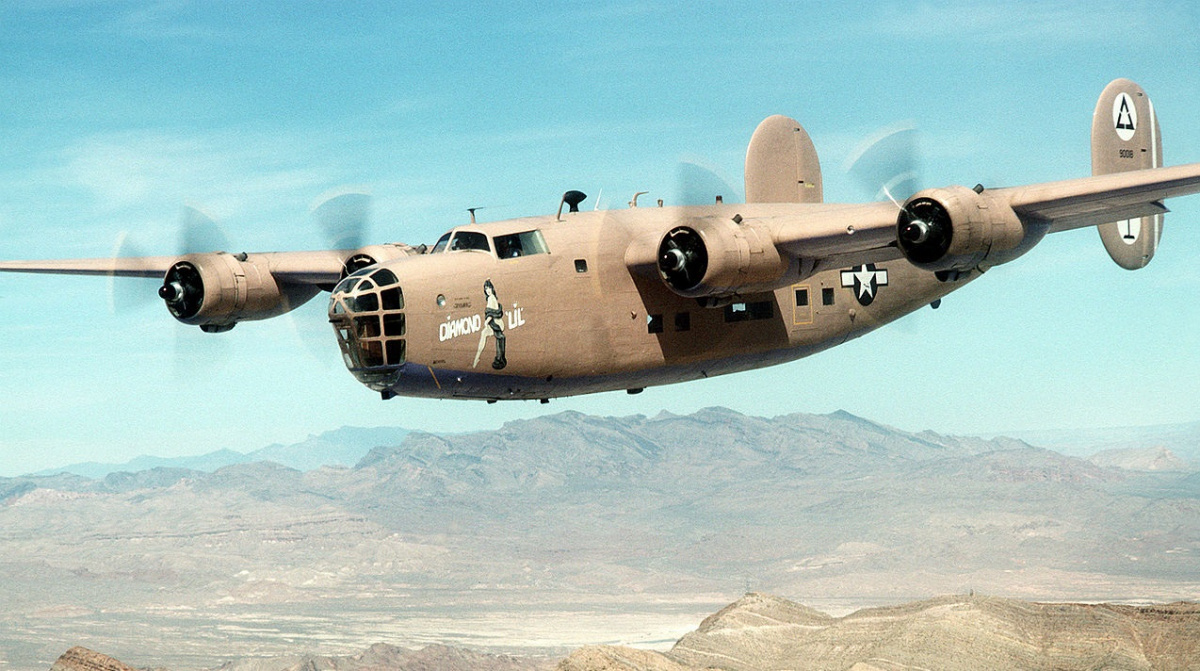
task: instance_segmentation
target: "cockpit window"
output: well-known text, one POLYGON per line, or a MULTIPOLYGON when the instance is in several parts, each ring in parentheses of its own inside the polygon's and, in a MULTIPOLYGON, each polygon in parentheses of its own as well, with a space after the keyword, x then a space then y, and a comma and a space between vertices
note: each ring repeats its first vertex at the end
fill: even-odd
POLYGON ((450 239, 451 233, 448 232, 439 238, 435 245, 430 253, 439 253, 444 251, 448 244, 450 239))
POLYGON ((513 258, 529 255, 550 253, 540 230, 530 231, 495 237, 496 252, 500 259, 513 258))
POLYGON ((481 233, 469 231, 459 231, 454 235, 449 247, 450 251, 473 250, 490 251, 490 246, 488 242, 487 236, 481 233))

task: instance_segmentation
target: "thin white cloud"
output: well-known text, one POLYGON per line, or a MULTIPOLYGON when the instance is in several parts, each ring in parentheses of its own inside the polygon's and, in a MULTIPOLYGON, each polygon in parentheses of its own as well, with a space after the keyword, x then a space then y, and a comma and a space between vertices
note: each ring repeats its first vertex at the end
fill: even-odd
POLYGON ((850 22, 846 28, 871 35, 945 41, 968 41, 979 44, 1005 44, 1022 48, 1060 45, 1064 42, 1087 42, 1118 39, 1113 33, 1113 27, 1121 27, 1124 35, 1142 34, 1147 30, 1149 9, 1144 2, 1102 0, 1087 2, 1060 1, 1002 3, 986 1, 968 3, 941 1, 884 5, 858 23, 850 22))
POLYGON ((213 26, 200 24, 188 18, 187 11, 194 3, 187 0, 159 0, 155 2, 126 6, 124 11, 98 26, 97 31, 128 37, 157 40, 213 40, 221 35, 213 26))
POLYGON ((294 156, 283 143, 236 134, 186 135, 152 131, 131 131, 88 137, 67 149, 63 171, 64 179, 86 189, 103 209, 118 210, 166 200, 178 202, 194 198, 209 203, 220 201, 228 208, 236 208, 239 203, 283 192, 319 189, 328 179, 317 170, 294 161, 281 161, 280 156, 294 156))

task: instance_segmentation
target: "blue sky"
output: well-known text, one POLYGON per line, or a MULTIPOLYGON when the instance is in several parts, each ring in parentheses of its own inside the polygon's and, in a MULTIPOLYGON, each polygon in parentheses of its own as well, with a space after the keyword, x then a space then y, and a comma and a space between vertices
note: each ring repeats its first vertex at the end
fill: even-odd
MULTIPOLYGON (((828 201, 860 200, 841 163, 860 141, 882 126, 910 119, 922 130, 926 185, 1010 185, 1087 175, 1090 117, 1098 93, 1113 77, 1135 78, 1153 97, 1163 128, 1167 164, 1200 160, 1200 9, 1185 1, 809 3, 799 2, 512 3, 294 3, 68 0, 6 1, 0 16, 0 259, 109 256, 123 232, 148 255, 173 251, 183 204, 199 206, 222 222, 236 250, 320 249, 309 208, 331 189, 360 188, 374 195, 372 239, 430 243, 477 205, 484 220, 552 212, 563 190, 578 187, 606 206, 622 206, 637 189, 671 200, 678 160, 698 160, 740 186, 745 143, 762 117, 784 112, 806 125, 822 158, 828 201)), ((377 399, 342 368, 318 298, 291 318, 246 324, 217 339, 176 324, 156 301, 112 315, 106 280, 0 275, 0 476, 86 460, 121 461, 146 452, 170 457, 227 448, 246 451, 344 425, 398 425, 441 432, 493 428, 508 420, 570 409, 605 415, 681 413, 716 404, 759 415, 845 410, 903 428, 951 433, 1154 424, 1200 420, 1200 196, 1173 201, 1161 250, 1149 268, 1132 274, 1111 264, 1092 230, 1052 236, 1029 255, 891 327, 817 357, 772 369, 648 391, 635 397, 614 393, 537 405, 377 399)))

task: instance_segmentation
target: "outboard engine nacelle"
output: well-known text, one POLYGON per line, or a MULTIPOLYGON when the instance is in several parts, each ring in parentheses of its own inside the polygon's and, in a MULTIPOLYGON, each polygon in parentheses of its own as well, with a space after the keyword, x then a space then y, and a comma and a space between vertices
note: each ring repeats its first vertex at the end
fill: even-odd
POLYGON ((199 326, 205 332, 220 332, 229 330, 239 321, 267 319, 290 311, 315 296, 319 289, 309 285, 280 285, 270 272, 266 260, 243 254, 234 255, 220 252, 184 256, 169 268, 158 292, 171 314, 182 323, 199 326))
POLYGON ((1044 228, 1036 227, 1031 232, 1008 204, 994 197, 981 187, 974 190, 956 186, 919 191, 905 203, 898 218, 897 235, 899 246, 906 259, 920 268, 931 271, 967 271, 978 268, 982 270, 1015 259, 1026 251, 1046 233, 1044 228))

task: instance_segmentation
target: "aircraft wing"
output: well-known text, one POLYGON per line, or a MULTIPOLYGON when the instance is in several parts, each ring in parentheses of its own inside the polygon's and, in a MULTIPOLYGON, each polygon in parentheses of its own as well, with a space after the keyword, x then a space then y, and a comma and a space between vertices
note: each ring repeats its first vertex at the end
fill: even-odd
MULTIPOLYGON (((104 258, 30 261, 0 261, 0 272, 12 272, 96 276, 107 276, 162 279, 170 268, 185 256, 154 256, 156 257, 104 258)), ((256 261, 264 263, 271 274, 281 283, 295 285, 322 285, 336 283, 341 276, 344 260, 350 252, 331 250, 310 252, 276 252, 247 255, 256 261)))
POLYGON ((898 207, 889 201, 866 204, 806 206, 802 216, 791 219, 774 230, 772 238, 780 250, 800 258, 817 260, 822 267, 839 267, 901 258, 896 242, 898 207))
POLYGON ((1160 202, 1167 198, 1200 193, 1200 162, 1178 166, 1114 173, 1084 178, 993 190, 998 194, 1003 194, 1015 212, 1023 219, 1030 218, 1050 224, 1050 232, 1057 232, 1131 218, 1165 213, 1168 209, 1160 202))
MULTIPOLYGON (((1017 187, 988 189, 987 193, 998 203, 1007 203, 1025 224, 1049 225, 1049 232, 1058 232, 1168 212, 1162 201, 1168 198, 1200 193, 1200 162, 1178 166, 1131 171, 1017 187)), ((843 267, 900 258, 902 254, 897 243, 899 208, 890 201, 863 205, 827 205, 805 206, 796 216, 780 217, 781 223, 773 228, 772 237, 778 249, 796 257, 815 260, 822 268, 843 267)))
POLYGON ((103 258, 42 261, 12 261, 0 262, 0 272, 14 272, 52 274, 161 278, 178 257, 137 257, 133 258, 103 258))

